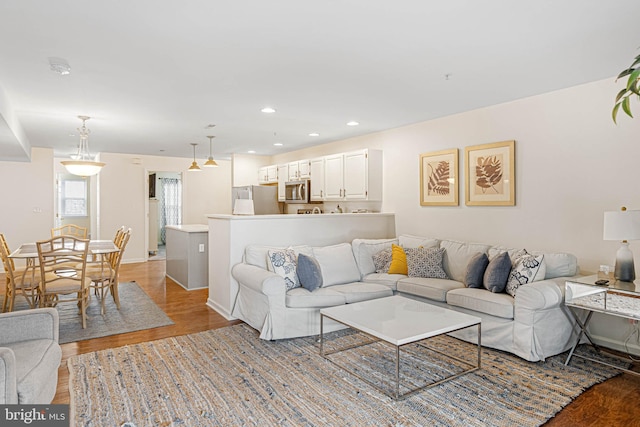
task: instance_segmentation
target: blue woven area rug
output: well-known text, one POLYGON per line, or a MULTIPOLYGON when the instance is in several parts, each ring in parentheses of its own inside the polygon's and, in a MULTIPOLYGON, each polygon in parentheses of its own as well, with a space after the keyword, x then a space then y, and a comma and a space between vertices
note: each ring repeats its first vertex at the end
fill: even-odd
MULTIPOLYGON (((545 362, 531 363, 507 353, 483 349, 482 368, 408 397, 397 402, 320 356, 316 337, 269 341, 259 339, 256 331, 243 323, 224 328, 74 356, 68 360, 73 425, 94 426, 119 425, 151 426, 166 425, 193 426, 242 426, 247 425, 318 426, 538 426, 545 422, 589 387, 617 375, 617 370, 577 358, 568 366, 564 366, 565 354, 550 358, 545 362)), ((440 356, 417 345, 407 345, 403 350, 401 369, 404 383, 414 387, 424 381, 432 381, 457 369, 448 356, 440 356)), ((384 385, 395 370, 395 349, 377 343, 342 353, 341 357, 362 375, 384 385)), ((429 340, 429 345, 438 347, 444 354, 473 359, 478 354, 474 345, 444 336, 429 340)), ((362 335, 339 331, 331 334, 329 345, 349 346, 362 339, 362 335)))

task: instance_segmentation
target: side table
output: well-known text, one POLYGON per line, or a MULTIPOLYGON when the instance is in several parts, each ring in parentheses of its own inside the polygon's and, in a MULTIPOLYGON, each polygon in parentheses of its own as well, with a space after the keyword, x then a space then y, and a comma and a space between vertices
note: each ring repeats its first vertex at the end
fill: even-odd
MULTIPOLYGON (((578 357, 615 368, 632 374, 640 376, 639 372, 632 371, 601 360, 594 359, 584 355, 576 354, 575 350, 584 335, 591 345, 600 353, 600 347, 595 344, 587 328, 595 312, 633 320, 640 320, 640 283, 616 281, 612 279, 606 284, 602 285, 594 283, 600 278, 595 275, 567 281, 565 285, 565 303, 580 328, 580 332, 568 355, 565 365, 569 364, 572 357, 578 357), (587 311, 587 315, 584 321, 581 320, 579 310, 587 311)), ((616 355, 608 353, 608 355, 628 360, 616 355)))

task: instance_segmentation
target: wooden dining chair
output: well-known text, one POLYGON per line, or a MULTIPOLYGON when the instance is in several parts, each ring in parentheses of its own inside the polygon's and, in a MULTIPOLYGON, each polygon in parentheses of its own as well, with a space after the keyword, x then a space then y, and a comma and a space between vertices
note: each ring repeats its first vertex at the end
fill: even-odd
POLYGON ((111 293, 118 310, 120 309, 120 304, 118 292, 119 274, 119 270, 125 249, 131 235, 131 229, 125 230, 119 229, 114 239, 114 244, 118 247, 119 251, 104 255, 101 261, 87 264, 87 276, 91 279, 91 283, 90 287, 94 289, 94 293, 101 298, 101 314, 105 314, 105 302, 107 291, 111 293))
POLYGON ((82 239, 87 239, 87 228, 85 227, 78 226, 74 224, 68 224, 59 227, 55 227, 51 229, 51 237, 62 236, 71 236, 76 237, 82 239))
POLYGON ((47 240, 36 242, 41 275, 40 288, 40 307, 54 307, 59 303, 76 302, 79 308, 82 319, 82 327, 86 329, 86 309, 88 304, 89 288, 91 281, 86 275, 87 256, 89 245, 89 240, 81 239, 71 236, 58 236, 47 240), (72 272, 59 268, 62 263, 66 265, 77 265, 76 269, 72 272), (60 298, 61 295, 75 295, 75 298, 60 298))
POLYGON ((34 270, 20 267, 16 268, 14 261, 9 256, 11 252, 5 239, 4 235, 0 233, 0 256, 4 267, 6 279, 6 284, 5 295, 2 308, 3 312, 9 312, 13 311, 16 294, 21 294, 26 300, 30 308, 35 308, 37 303, 40 274, 34 270))

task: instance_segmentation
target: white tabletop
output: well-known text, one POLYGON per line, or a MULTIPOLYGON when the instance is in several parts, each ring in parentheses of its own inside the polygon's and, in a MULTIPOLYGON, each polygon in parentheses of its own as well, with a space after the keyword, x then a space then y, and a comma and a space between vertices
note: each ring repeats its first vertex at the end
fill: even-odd
POLYGON ((480 324, 480 318, 397 295, 389 297, 321 309, 320 313, 351 327, 398 346, 414 342, 474 325, 480 324))
MULTIPOLYGON (((94 255, 111 253, 120 251, 113 241, 109 240, 89 240, 89 252, 94 255)), ((9 255, 10 258, 37 258, 38 255, 36 243, 24 243, 9 255)))

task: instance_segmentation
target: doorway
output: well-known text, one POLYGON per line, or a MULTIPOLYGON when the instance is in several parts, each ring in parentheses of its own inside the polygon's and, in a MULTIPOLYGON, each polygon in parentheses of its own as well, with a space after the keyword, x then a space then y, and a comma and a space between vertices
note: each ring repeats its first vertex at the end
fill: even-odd
POLYGON ((54 227, 59 227, 64 225, 73 224, 81 227, 85 227, 88 231, 87 237, 91 239, 91 218, 90 179, 70 174, 61 173, 57 173, 56 176, 55 206, 54 227))
POLYGON ((150 171, 148 174, 149 185, 148 202, 149 215, 148 232, 149 239, 148 248, 148 260, 154 260, 165 259, 166 255, 166 225, 178 225, 182 224, 183 194, 182 189, 182 174, 177 172, 157 171, 150 171))

